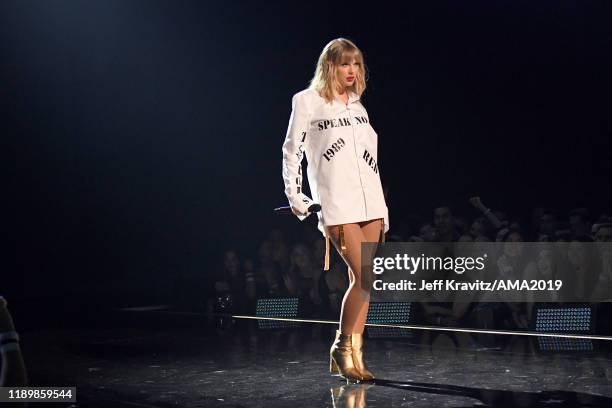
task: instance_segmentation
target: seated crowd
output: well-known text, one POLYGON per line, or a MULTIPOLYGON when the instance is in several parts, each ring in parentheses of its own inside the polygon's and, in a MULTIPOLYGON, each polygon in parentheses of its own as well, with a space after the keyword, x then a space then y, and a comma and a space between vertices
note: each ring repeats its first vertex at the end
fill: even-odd
MULTIPOLYGON (((288 241, 279 229, 271 230, 267 238, 258 243, 255 254, 228 248, 224 253, 208 292, 207 307, 209 312, 254 313, 257 299, 280 297, 299 297, 300 317, 338 319, 343 296, 349 284, 346 266, 335 250, 331 251, 330 271, 324 271, 325 240, 314 226, 306 224, 299 240, 288 241)), ((504 212, 487 208, 477 196, 469 199, 476 213, 472 218, 454 214, 447 205, 433 209, 431 220, 414 218, 387 233, 387 242, 589 242, 612 242, 612 217, 603 214, 593 220, 587 208, 575 208, 564 217, 559 217, 555 210, 535 208, 529 221, 522 223, 508 216, 504 212)), ((474 302, 469 304, 442 302, 422 302, 417 309, 418 323, 451 326, 463 326, 505 329, 528 329, 532 306, 519 303, 474 302)), ((579 273, 584 273, 586 257, 569 254, 567 264, 579 273)), ((607 265, 599 278, 604 284, 596 286, 595 290, 608 290, 612 281, 612 265, 607 265)), ((542 252, 533 265, 545 265, 546 258, 542 252)), ((600 293, 598 299, 612 298, 612 293, 600 293)), ((612 263, 612 256, 608 256, 603 262, 612 263)), ((512 264, 511 256, 507 261, 512 264)))

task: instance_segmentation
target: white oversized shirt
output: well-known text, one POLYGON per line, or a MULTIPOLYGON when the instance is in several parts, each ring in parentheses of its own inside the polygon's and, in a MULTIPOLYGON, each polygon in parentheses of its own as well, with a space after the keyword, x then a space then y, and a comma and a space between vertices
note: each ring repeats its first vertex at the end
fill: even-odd
POLYGON ((330 104, 313 89, 305 89, 292 96, 292 110, 285 140, 282 148, 283 156, 282 171, 286 195, 291 206, 306 215, 297 217, 303 221, 309 214, 307 208, 314 203, 320 203, 321 211, 317 213, 319 219, 318 229, 326 236, 323 226, 358 222, 380 218, 384 218, 384 233, 389 229, 388 211, 383 194, 378 165, 377 146, 378 136, 372 127, 366 110, 359 100, 359 95, 350 92, 347 104, 335 98, 330 104), (307 160, 307 175, 312 199, 305 195, 302 188, 302 170, 301 162, 305 153, 307 160))

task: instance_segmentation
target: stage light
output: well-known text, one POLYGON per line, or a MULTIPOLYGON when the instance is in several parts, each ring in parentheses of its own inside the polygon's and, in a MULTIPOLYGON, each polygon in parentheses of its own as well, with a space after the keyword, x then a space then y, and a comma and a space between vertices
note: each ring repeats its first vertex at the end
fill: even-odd
POLYGON ((593 309, 589 306, 579 306, 577 307, 538 307, 536 311, 535 320, 535 332, 558 333, 591 333, 593 330, 593 309))
MULTIPOLYGON (((407 324, 410 320, 411 302, 371 302, 369 306, 368 316, 366 324, 407 324)), ((367 333, 370 338, 376 338, 411 337, 413 332, 409 329, 390 327, 380 327, 372 326, 367 328, 367 333)))
MULTIPOLYGON (((296 296, 291 298, 266 298, 257 300, 256 309, 256 317, 279 318, 294 318, 298 316, 299 300, 296 296)), ((258 328, 263 329, 282 328, 295 327, 299 326, 299 322, 267 320, 258 320, 258 328)))
POLYGON ((538 337, 538 347, 540 351, 594 351, 594 346, 592 340, 588 339, 574 339, 568 338, 546 337, 538 337))
POLYGON ((389 324, 404 323, 409 323, 410 319, 411 302, 370 302, 367 320, 367 323, 389 324))

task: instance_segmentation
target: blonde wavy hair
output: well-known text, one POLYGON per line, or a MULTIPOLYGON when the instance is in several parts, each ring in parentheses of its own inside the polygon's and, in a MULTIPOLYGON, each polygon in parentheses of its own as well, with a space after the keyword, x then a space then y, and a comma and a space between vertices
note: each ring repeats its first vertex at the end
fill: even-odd
POLYGON ((344 38, 338 38, 329 42, 323 49, 318 60, 314 76, 310 82, 309 89, 315 89, 329 103, 335 99, 334 90, 341 91, 341 86, 338 82, 336 77, 337 67, 344 62, 351 62, 352 58, 359 62, 360 66, 356 74, 355 82, 348 89, 361 96, 366 88, 367 75, 362 52, 352 41, 344 38))

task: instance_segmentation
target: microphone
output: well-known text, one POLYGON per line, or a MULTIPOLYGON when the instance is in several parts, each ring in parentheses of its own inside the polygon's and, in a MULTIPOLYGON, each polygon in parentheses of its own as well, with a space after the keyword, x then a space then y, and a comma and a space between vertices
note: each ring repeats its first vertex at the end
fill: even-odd
MULTIPOLYGON (((293 213, 291 210, 291 206, 283 206, 279 207, 273 209, 274 212, 280 215, 293 215, 293 213)), ((322 209, 320 204, 312 203, 308 208, 308 212, 318 212, 322 209)))

